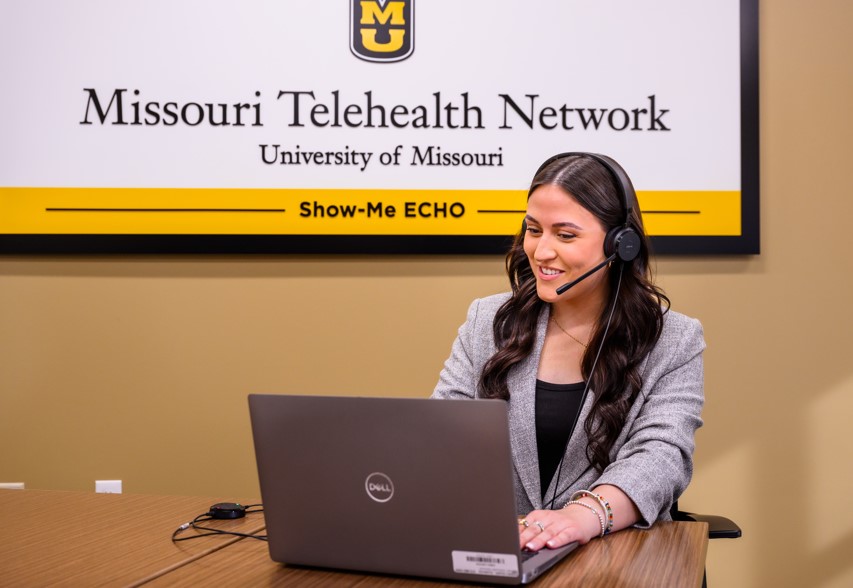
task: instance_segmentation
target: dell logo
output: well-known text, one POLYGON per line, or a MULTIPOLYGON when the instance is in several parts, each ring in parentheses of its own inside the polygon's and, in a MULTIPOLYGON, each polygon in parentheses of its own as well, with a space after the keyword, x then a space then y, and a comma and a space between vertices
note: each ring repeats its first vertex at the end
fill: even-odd
POLYGON ((375 472, 366 477, 365 484, 365 488, 368 495, 372 500, 382 503, 389 501, 392 497, 394 493, 394 488, 393 483, 387 475, 379 472, 375 472))

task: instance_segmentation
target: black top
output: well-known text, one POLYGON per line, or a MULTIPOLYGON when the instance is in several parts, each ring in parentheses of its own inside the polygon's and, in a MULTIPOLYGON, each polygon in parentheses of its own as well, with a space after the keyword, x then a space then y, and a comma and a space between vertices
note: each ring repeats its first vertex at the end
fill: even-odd
POLYGON ((553 384, 536 379, 536 390, 535 418, 541 489, 543 502, 548 487, 556 471, 565 450, 581 408, 581 401, 585 385, 583 382, 568 384, 553 384))

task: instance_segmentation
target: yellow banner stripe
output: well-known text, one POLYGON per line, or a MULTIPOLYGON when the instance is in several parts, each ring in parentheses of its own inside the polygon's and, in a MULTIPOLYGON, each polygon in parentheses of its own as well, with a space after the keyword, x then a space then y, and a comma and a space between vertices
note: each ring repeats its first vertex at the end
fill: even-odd
MULTIPOLYGON (((34 188, 0 187, 0 234, 130 234, 397 235, 508 235, 518 231, 526 206, 526 191, 520 190, 272 189, 98 188, 34 188)), ((637 194, 649 235, 680 235, 684 236, 741 235, 740 191, 642 191, 637 194)))
POLYGON ((742 232, 741 209, 741 191, 639 191, 637 195, 648 235, 667 236, 739 236, 742 232))

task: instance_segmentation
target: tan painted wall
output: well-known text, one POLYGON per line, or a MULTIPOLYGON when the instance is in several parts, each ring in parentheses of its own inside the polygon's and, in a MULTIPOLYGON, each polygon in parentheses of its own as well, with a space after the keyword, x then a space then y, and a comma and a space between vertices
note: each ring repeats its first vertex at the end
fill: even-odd
MULTIPOLYGON (((471 298, 505 289, 501 258, 376 257, 110 258, 0 257, 0 482, 25 481, 28 487, 91 490, 95 479, 123 479, 126 493, 224 494, 241 501, 258 495, 245 396, 251 392, 427 396, 471 298)), ((708 565, 709 581, 714 586, 853 586, 853 436, 850 432, 853 396, 850 230, 853 208, 850 183, 853 91, 853 5, 845 0, 762 0, 761 5, 761 98, 762 256, 750 258, 689 258, 660 260, 659 277, 679 310, 701 318, 706 328, 706 425, 698 436, 697 474, 681 505, 699 512, 728 513, 745 528, 742 540, 711 542, 708 565)))

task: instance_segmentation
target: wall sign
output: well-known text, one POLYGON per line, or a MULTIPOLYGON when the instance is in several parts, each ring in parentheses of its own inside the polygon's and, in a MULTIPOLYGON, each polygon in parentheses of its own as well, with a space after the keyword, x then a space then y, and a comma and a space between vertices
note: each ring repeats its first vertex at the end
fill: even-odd
POLYGON ((4 16, 6 33, 0 39, 4 92, 0 93, 0 253, 174 252, 259 253, 502 253, 521 222, 530 178, 545 157, 564 151, 593 151, 614 156, 632 176, 656 252, 696 254, 759 253, 758 217, 757 0, 615 0, 604 3, 561 0, 521 3, 504 0, 338 0, 333 2, 148 0, 144 5, 112 0, 83 0, 79 2, 8 0, 4 16))

